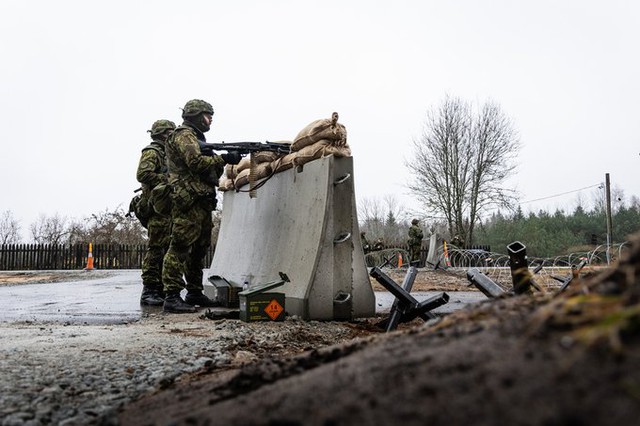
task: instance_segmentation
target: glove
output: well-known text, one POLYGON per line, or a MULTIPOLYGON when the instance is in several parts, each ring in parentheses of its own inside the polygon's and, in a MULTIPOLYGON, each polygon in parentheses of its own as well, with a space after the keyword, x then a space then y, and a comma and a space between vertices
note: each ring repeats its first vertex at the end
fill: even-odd
POLYGON ((222 159, 226 162, 224 163, 235 165, 239 163, 242 158, 240 154, 237 152, 232 152, 234 151, 222 154, 221 155, 222 159))

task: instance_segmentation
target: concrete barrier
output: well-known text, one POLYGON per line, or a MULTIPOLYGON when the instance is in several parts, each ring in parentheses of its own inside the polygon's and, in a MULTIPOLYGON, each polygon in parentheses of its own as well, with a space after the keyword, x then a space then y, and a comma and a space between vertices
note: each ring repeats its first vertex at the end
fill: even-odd
MULTIPOLYGON (((257 198, 250 198, 248 193, 228 191, 224 193, 221 227, 215 253, 210 268, 211 275, 218 275, 237 285, 249 280, 250 287, 279 279, 279 272, 287 273, 291 282, 277 289, 286 295, 286 313, 312 320, 344 320, 373 316, 375 312, 375 298, 365 264, 358 223, 354 189, 353 157, 337 158, 329 156, 277 174, 257 190, 257 198)), ((205 282, 205 293, 210 297, 215 297, 215 288, 205 282)))

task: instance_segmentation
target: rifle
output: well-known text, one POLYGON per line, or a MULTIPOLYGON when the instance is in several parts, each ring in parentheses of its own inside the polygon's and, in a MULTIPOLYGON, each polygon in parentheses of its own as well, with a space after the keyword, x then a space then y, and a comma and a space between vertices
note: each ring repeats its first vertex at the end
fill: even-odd
MULTIPOLYGON (((220 151, 235 152, 242 156, 256 152, 265 151, 275 152, 281 154, 290 154, 290 144, 270 142, 253 142, 213 143, 208 143, 198 140, 202 155, 213 156, 215 151, 220 151)), ((255 165, 253 155, 251 155, 250 160, 249 187, 249 191, 242 191, 238 189, 237 192, 249 192, 250 198, 256 198, 256 190, 263 185, 273 176, 275 172, 273 172, 265 179, 261 183, 256 183, 255 170, 255 165)))
POLYGON ((290 145, 285 143, 267 142, 256 142, 208 143, 198 140, 202 155, 212 156, 215 151, 219 151, 236 152, 243 156, 254 152, 265 151, 269 151, 284 154, 290 154, 290 145))

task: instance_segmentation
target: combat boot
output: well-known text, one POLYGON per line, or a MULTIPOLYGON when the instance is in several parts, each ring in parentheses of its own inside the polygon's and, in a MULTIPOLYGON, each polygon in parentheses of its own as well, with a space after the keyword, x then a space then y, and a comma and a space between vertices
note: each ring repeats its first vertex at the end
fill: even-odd
POLYGON ((181 297, 179 293, 167 293, 165 297, 163 308, 163 312, 178 313, 192 313, 196 312, 196 308, 193 306, 184 302, 181 297))
POLYGON ((204 295, 201 290, 189 290, 185 298, 185 302, 190 305, 195 305, 203 307, 218 307, 221 305, 216 301, 211 299, 204 295))
POLYGON ((140 305, 153 306, 162 306, 164 302, 163 294, 158 288, 150 286, 144 285, 140 300, 140 305))

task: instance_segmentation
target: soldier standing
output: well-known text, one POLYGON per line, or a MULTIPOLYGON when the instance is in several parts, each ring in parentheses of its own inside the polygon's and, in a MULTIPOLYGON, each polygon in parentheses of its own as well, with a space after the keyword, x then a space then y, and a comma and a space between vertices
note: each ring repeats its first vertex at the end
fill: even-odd
POLYGON ((211 243, 212 213, 216 206, 216 188, 225 163, 236 164, 240 161, 240 155, 234 152, 220 155, 206 156, 201 153, 199 141, 206 142, 204 135, 210 128, 214 111, 210 104, 202 100, 194 99, 186 103, 182 114, 183 124, 177 128, 168 140, 166 146, 169 181, 172 188, 172 228, 169 248, 164 258, 162 280, 164 285, 165 297, 163 310, 167 312, 182 313, 196 312, 195 306, 209 307, 218 306, 217 302, 203 294, 203 260, 211 243), (185 300, 181 298, 180 293, 183 288, 187 289, 185 300))
POLYGON ((412 224, 408 231, 408 243, 411 260, 411 264, 412 263, 418 262, 420 258, 420 253, 422 242, 423 236, 424 238, 423 232, 419 225, 419 220, 414 218, 411 223, 412 224))
POLYGON ((169 246, 171 227, 170 207, 162 209, 160 205, 155 206, 152 194, 158 192, 155 188, 166 187, 168 179, 165 152, 165 142, 176 127, 172 121, 166 120, 156 120, 149 131, 152 141, 149 145, 143 148, 136 175, 137 179, 142 185, 142 199, 149 203, 148 211, 149 215, 146 225, 148 233, 148 247, 142 262, 142 278, 143 288, 140 300, 141 305, 161 306, 164 302, 163 294, 162 275, 163 258, 169 246))
POLYGON ((362 247, 363 247, 364 254, 370 253, 369 252, 371 248, 369 243, 366 237, 366 232, 364 231, 363 230, 360 234, 362 247))

